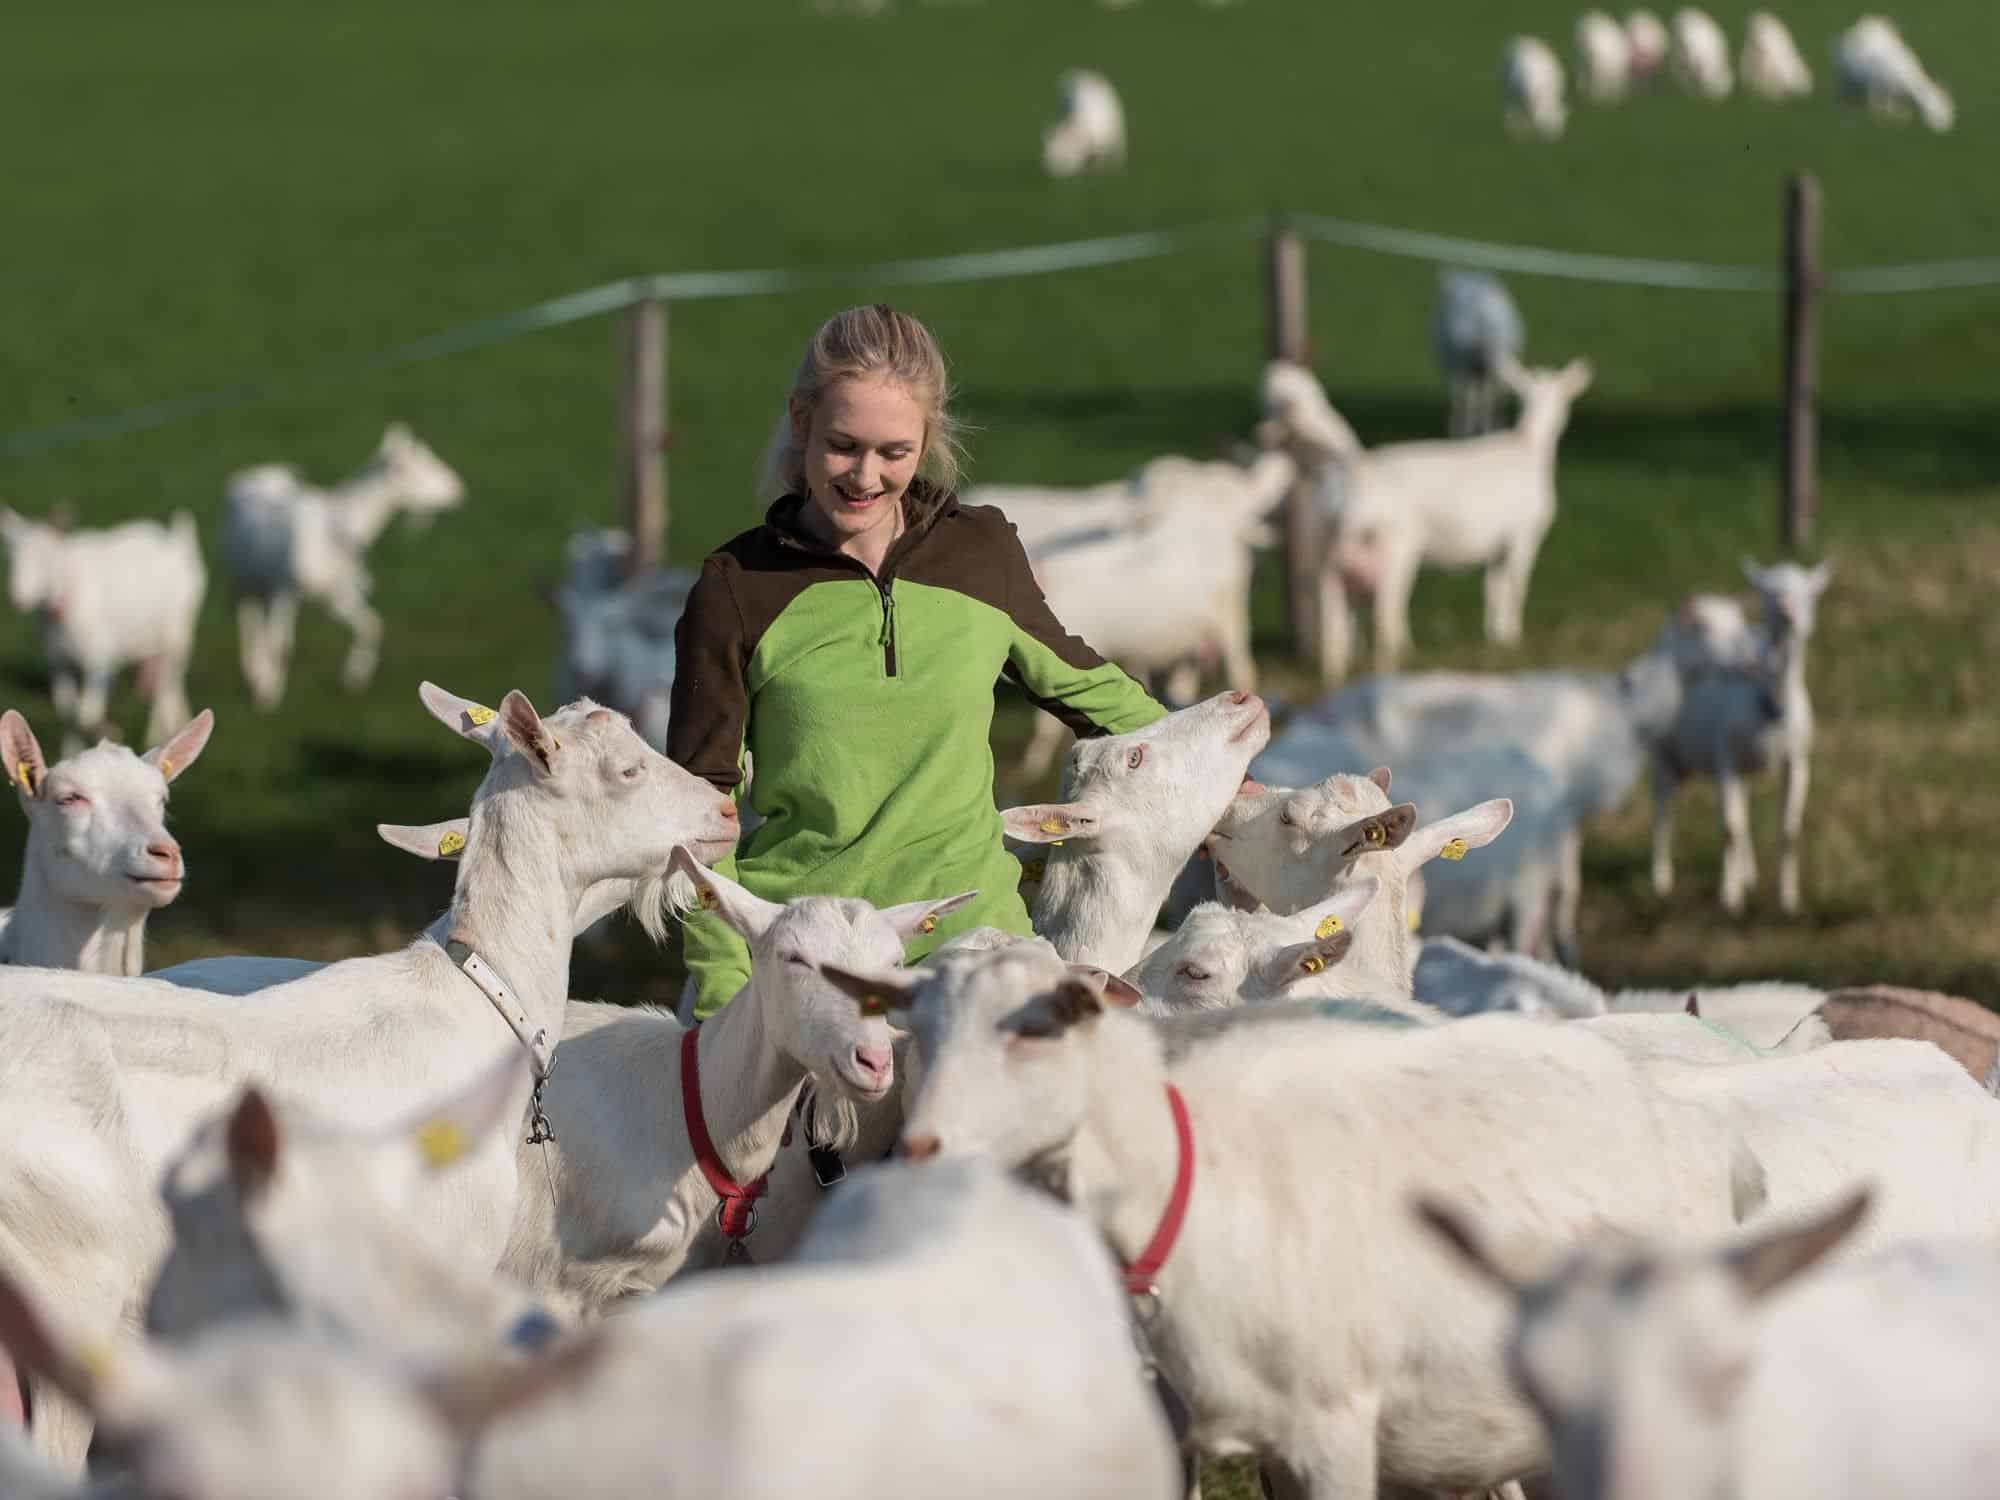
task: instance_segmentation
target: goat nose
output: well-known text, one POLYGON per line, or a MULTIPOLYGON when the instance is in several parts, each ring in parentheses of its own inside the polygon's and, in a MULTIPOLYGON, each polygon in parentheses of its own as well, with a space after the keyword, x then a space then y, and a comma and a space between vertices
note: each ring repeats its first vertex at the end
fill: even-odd
POLYGON ((923 1160, 936 1156, 940 1148, 940 1143, 936 1135, 922 1135, 920 1136, 905 1136, 900 1143, 899 1150, 900 1155, 909 1160, 923 1160))
POLYGON ((1252 695, 1246 691, 1238 689, 1230 692, 1228 696, 1229 702, 1234 706, 1240 706, 1250 701, 1252 695))
POLYGON ((854 1050, 854 1060, 858 1068, 872 1079, 886 1081, 893 1072, 894 1056, 892 1048, 886 1044, 857 1045, 854 1050))
POLYGON ((145 848, 146 854, 152 858, 177 865, 181 857, 181 849, 177 842, 170 838, 159 838, 149 841, 145 848))
POLYGON ((726 821, 735 821, 739 816, 737 808, 734 803, 724 800, 719 810, 719 815, 726 821))

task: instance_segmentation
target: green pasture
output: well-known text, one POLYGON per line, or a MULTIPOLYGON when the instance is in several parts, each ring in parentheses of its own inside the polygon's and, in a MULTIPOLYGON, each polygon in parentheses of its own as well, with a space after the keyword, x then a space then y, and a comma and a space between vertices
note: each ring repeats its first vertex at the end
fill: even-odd
MULTIPOLYGON (((1496 63, 1510 33, 1539 31, 1567 54, 1576 5, 1247 0, 1221 12, 1169 0, 1111 13, 1079 0, 916 5, 875 20, 814 15, 803 0, 181 4, 17 2, 0 43, 0 133, 8 200, 0 437, 247 382, 256 396, 129 435, 0 457, 0 498, 32 514, 68 498, 88 524, 192 508, 214 572, 190 691, 219 715, 214 744, 174 795, 192 882, 153 926, 155 962, 221 951, 351 954, 398 942, 445 902, 449 877, 378 844, 375 821, 426 821, 462 810, 483 763, 419 710, 420 677, 491 701, 514 684, 545 700, 556 631, 536 593, 572 529, 618 516, 618 327, 599 319, 414 364, 369 365, 375 350, 634 273, 765 267, 831 268, 1297 211, 1585 252, 1776 265, 1783 178, 1806 167, 1824 184, 1826 260, 1836 267, 2000 255, 1999 124, 1982 72, 2000 52, 2000 14, 1982 0, 1932 0, 1902 18, 1911 42, 1957 92, 1961 127, 1943 138, 1841 112, 1824 86, 1830 38, 1855 10, 1843 0, 1796 0, 1784 10, 1823 86, 1798 106, 1649 95, 1612 110, 1579 105, 1561 143, 1514 143, 1499 128, 1496 63), (374 689, 351 698, 335 682, 344 633, 308 613, 283 711, 249 709, 216 542, 224 477, 237 466, 282 458, 329 482, 360 464, 389 420, 405 420, 466 476, 469 502, 422 535, 395 527, 370 558, 388 636, 374 689), (1068 66, 1100 67, 1124 92, 1133 152, 1124 176, 1051 183, 1039 171, 1038 140, 1068 66)), ((2000 544, 2000 288, 1829 299, 1824 313, 1822 554, 1838 560, 1811 666, 1821 730, 1806 851, 1807 915, 1782 919, 1767 885, 1740 921, 1715 909, 1719 840, 1711 795, 1687 798, 1674 899, 1649 892, 1643 798, 1589 841, 1586 966, 1615 982, 1786 975, 1830 982, 1888 977, 2000 999, 2000 800, 1994 797, 2000 544)), ((671 555, 687 562, 756 518, 752 473, 792 364, 815 321, 841 302, 888 295, 931 322, 955 363, 979 478, 1082 483, 1248 431, 1265 340, 1258 246, 1231 240, 1136 264, 951 287, 851 286, 676 306, 671 313, 671 555)), ((1737 557, 1775 551, 1779 302, 1775 295, 1640 289, 1514 276, 1534 360, 1589 354, 1599 371, 1561 450, 1561 513, 1541 558, 1518 654, 1482 644, 1476 578, 1426 578, 1415 602, 1416 666, 1613 665, 1642 648, 1683 593, 1738 587, 1737 557)), ((1369 442, 1441 432, 1444 400, 1427 345, 1434 267, 1322 245, 1310 253, 1313 355, 1333 397, 1369 442)), ((578 985, 617 996, 663 996, 663 963, 633 940, 581 956, 578 985)), ((57 738, 30 624, 0 626, 4 698, 57 738)), ((1300 702, 1312 686, 1285 654, 1274 568, 1257 604, 1268 689, 1300 702)), ((1754 803, 1767 878, 1775 871, 1775 795, 1754 803)), ((1028 723, 1006 702, 997 739, 1004 765, 1028 723)))

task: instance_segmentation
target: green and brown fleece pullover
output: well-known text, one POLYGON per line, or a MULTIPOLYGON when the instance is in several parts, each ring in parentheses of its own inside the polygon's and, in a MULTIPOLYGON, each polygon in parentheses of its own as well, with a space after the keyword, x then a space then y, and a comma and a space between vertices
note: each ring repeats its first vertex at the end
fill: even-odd
MULTIPOLYGON (((1150 723, 1165 712, 1136 682, 1064 631, 1045 601, 1012 525, 994 507, 966 506, 917 484, 905 499, 906 529, 875 574, 800 529, 800 497, 774 502, 763 523, 708 556, 676 629, 677 661, 667 748, 669 758, 740 800, 743 751, 754 756, 749 805, 764 820, 737 855, 715 867, 767 900, 782 902, 808 893, 859 897, 881 906, 977 889, 981 895, 909 947, 912 960, 959 931, 986 924, 1025 934, 1032 930, 1017 888, 1020 866, 1003 845, 989 738, 995 680, 1004 675, 1079 734, 1122 733, 1150 723)), ((709 1015, 733 995, 750 973, 746 945, 716 917, 697 910, 685 925, 687 963, 698 987, 697 1015, 709 1015)))

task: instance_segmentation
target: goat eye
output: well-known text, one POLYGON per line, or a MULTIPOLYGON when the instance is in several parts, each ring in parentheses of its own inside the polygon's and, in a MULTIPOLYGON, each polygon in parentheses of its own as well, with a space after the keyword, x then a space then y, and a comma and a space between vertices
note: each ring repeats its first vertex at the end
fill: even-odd
POLYGON ((796 953, 790 953, 783 956, 783 963, 804 967, 808 966, 808 961, 803 955, 796 953))
POLYGON ((1209 972, 1196 965, 1189 963, 1182 963, 1175 971, 1178 976, 1191 982, 1200 982, 1206 980, 1210 977, 1209 972))
POLYGON ((622 780, 629 782, 638 780, 643 773, 643 764, 635 763, 620 770, 619 774, 622 780))
POLYGON ((82 793, 75 791, 62 793, 56 800, 56 805, 63 807, 70 807, 86 805, 89 799, 82 793))
POLYGON ((1137 770, 1143 762, 1145 753, 1143 745, 1133 748, 1126 757, 1126 762, 1128 769, 1137 770))

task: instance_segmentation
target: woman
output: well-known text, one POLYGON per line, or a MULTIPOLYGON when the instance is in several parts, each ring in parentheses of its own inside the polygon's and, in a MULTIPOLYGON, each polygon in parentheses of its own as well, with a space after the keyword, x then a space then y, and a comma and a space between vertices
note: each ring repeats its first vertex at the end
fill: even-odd
MULTIPOLYGON (((763 521, 708 556, 676 629, 677 661, 667 748, 670 758, 724 791, 739 793, 743 752, 750 751, 755 775, 748 801, 763 821, 725 872, 768 901, 828 893, 888 904, 975 889, 981 894, 910 947, 912 959, 973 925, 1031 932, 994 800, 990 731, 995 677, 1006 676, 1080 734, 1130 732, 1165 713, 1134 681, 1060 628, 1039 591, 1013 528, 996 508, 961 506, 952 492, 959 461, 942 354, 918 320, 880 304, 847 309, 820 327, 799 367, 769 455, 768 489, 780 494, 763 521)), ((686 955, 700 1017, 719 1009, 749 976, 747 948, 719 919, 697 911, 685 925, 686 955)))

